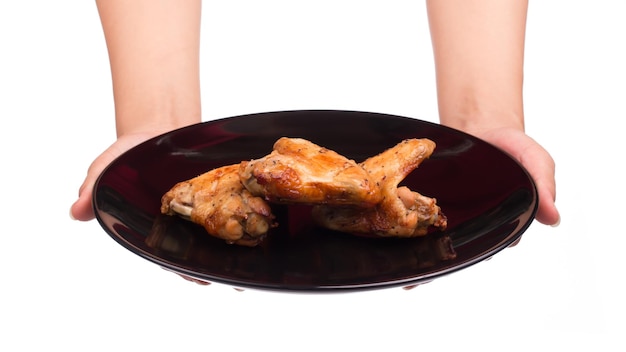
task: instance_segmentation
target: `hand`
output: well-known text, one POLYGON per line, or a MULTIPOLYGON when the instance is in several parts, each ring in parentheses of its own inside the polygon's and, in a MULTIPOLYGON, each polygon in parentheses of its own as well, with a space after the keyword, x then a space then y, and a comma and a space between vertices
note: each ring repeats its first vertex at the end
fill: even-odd
MULTIPOLYGON (((512 128, 500 128, 500 129, 472 132, 471 134, 486 141, 508 153, 522 165, 526 168, 535 182, 539 195, 539 205, 535 220, 547 225, 557 226, 560 221, 560 216, 555 204, 556 191, 555 174, 555 165, 554 161, 548 152, 534 140, 523 132, 518 129, 512 128)), ((411 290, 423 283, 403 287, 404 290, 411 290)), ((511 248, 518 244, 521 238, 510 245, 511 248)))
POLYGON ((156 132, 132 134, 121 136, 114 143, 95 159, 88 169, 87 175, 83 183, 79 189, 79 199, 71 206, 70 215, 74 220, 87 221, 91 220, 95 217, 92 203, 92 193, 95 182, 103 170, 115 159, 123 153, 144 141, 161 133, 161 131, 156 132))
POLYGON ((528 171, 535 182, 539 196, 539 203, 538 210, 536 214, 536 220, 547 225, 557 226, 560 221, 560 215, 555 205, 556 193, 555 170, 555 164, 550 154, 540 145, 534 140, 523 132, 514 128, 501 128, 499 129, 474 132, 472 134, 490 143, 508 153, 524 167, 528 171))

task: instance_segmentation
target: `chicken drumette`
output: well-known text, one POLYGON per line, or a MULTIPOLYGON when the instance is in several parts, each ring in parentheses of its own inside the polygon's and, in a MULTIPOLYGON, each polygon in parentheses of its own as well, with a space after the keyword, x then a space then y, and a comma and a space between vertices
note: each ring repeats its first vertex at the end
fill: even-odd
POLYGON ((427 139, 408 139, 385 151, 362 162, 360 166, 367 171, 370 177, 378 187, 383 198, 375 207, 366 209, 354 206, 336 206, 320 205, 313 207, 313 218, 321 226, 338 231, 361 235, 371 235, 385 237, 413 237, 426 235, 431 225, 442 230, 446 228, 447 221, 435 199, 424 196, 404 186, 398 187, 399 183, 410 173, 419 166, 421 162, 431 155, 435 147, 435 143, 427 139))
POLYGON ((169 215, 178 215, 204 227, 209 234, 231 243, 248 246, 254 246, 261 242, 271 227, 275 226, 270 206, 262 198, 254 196, 242 186, 239 176, 239 164, 235 164, 218 168, 186 181, 177 184, 164 194, 161 200, 161 213, 169 215))

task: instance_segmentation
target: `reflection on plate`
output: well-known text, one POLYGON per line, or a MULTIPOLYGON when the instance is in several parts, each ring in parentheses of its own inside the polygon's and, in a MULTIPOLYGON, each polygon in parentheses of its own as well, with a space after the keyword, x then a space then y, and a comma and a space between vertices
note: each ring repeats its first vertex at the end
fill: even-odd
POLYGON ((429 281, 467 267, 490 257, 517 240, 534 219, 537 206, 537 193, 532 179, 520 165, 500 150, 472 136, 440 125, 404 117, 366 112, 313 110, 264 113, 227 118, 182 128, 144 142, 116 159, 101 175, 95 186, 93 202, 97 220, 109 235, 128 250, 167 269, 203 280, 223 283, 237 287, 293 291, 335 292, 411 285, 429 281), (202 227, 175 217, 163 216, 159 212, 161 196, 176 183, 217 167, 263 156, 271 151, 273 143, 282 136, 305 138, 360 162, 408 138, 428 138, 436 142, 437 148, 431 157, 401 183, 427 196, 434 197, 448 218, 448 229, 441 234, 413 239, 386 239, 357 237, 318 228, 311 223, 305 206, 277 206, 275 210, 280 224, 262 245, 254 248, 229 245, 207 235, 202 227))

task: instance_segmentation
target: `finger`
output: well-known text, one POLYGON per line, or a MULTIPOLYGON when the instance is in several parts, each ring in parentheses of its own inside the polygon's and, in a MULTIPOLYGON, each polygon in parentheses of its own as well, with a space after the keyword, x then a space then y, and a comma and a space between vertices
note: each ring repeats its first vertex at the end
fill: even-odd
POLYGON ((521 237, 520 237, 514 241, 514 242, 507 247, 511 248, 517 246, 521 240, 521 237))
POLYGON ((92 220, 95 216, 93 209, 92 202, 92 198, 93 184, 86 186, 80 194, 78 200, 74 203, 72 205, 70 209, 70 215, 72 219, 82 221, 87 221, 92 220))
POLYGON ((197 279, 181 274, 177 274, 180 276, 184 279, 188 281, 193 282, 200 285, 205 286, 210 285, 211 283, 207 281, 197 279))
POLYGON ((539 198, 538 208, 535 219, 543 224, 557 226, 560 220, 560 215, 555 204, 556 196, 555 171, 555 165, 553 160, 547 152, 542 147, 538 146, 529 151, 529 153, 521 158, 521 162, 526 168, 534 179, 539 198))
POLYGON ((554 201, 554 195, 550 192, 549 187, 546 187, 538 183, 537 187, 539 196, 539 203, 538 210, 535 219, 544 225, 558 226, 560 222, 560 215, 554 201))
POLYGON ((72 219, 83 221, 89 221, 95 218, 92 202, 93 188, 100 174, 109 163, 116 158, 117 154, 112 153, 113 145, 99 155, 89 167, 86 177, 79 189, 79 196, 70 209, 70 215, 72 219))
POLYGON ((431 282, 434 280, 430 280, 419 283, 402 287, 404 291, 405 289, 406 291, 411 290, 417 287, 418 286, 426 284, 431 282))
POLYGON ((86 221, 92 220, 95 216, 92 203, 93 188, 96 180, 98 177, 101 169, 96 166, 101 162, 97 161, 102 157, 99 157, 90 167, 87 175, 83 183, 79 189, 79 197, 72 205, 70 209, 70 215, 73 220, 86 221))

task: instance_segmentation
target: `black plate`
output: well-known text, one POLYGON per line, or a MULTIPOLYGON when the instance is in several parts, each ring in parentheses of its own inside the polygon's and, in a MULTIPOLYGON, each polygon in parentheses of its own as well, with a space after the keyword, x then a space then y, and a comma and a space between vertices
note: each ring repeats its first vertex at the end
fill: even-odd
POLYGON ((330 292, 410 285, 432 280, 489 258, 518 239, 534 219, 538 198, 534 183, 525 170, 509 156, 486 142, 447 127, 414 119, 384 114, 346 111, 287 111, 240 116, 207 122, 176 130, 144 142, 116 159, 101 175, 95 186, 93 203, 98 221, 107 233, 128 250, 167 269, 197 278, 239 287, 277 290, 330 292), (428 196, 435 197, 450 221, 445 232, 414 239, 382 239, 357 237, 318 228, 311 224, 305 207, 276 206, 275 212, 280 224, 260 247, 250 248, 231 245, 207 235, 201 227, 178 218, 160 215, 160 197, 176 183, 217 167, 263 156, 270 152, 275 141, 282 136, 305 138, 359 161, 376 154, 407 138, 429 138, 437 143, 434 154, 402 182, 410 188, 428 196))

